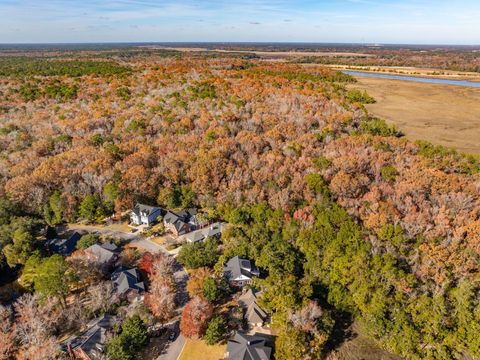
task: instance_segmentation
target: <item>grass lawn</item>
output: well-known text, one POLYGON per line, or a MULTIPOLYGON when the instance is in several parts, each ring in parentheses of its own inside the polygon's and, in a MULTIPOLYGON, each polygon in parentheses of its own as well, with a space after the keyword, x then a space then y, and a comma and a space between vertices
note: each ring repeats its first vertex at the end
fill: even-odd
POLYGON ((211 346, 207 345, 204 341, 200 340, 192 340, 188 339, 186 343, 184 348, 178 360, 218 360, 223 359, 224 355, 226 351, 226 345, 217 345, 211 346))

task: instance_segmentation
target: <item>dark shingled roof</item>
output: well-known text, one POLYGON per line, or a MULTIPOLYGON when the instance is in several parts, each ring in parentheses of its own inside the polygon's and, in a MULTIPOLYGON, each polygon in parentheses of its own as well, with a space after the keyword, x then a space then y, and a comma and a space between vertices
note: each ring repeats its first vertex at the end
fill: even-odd
POLYGON ((126 293, 130 290, 138 291, 138 293, 142 293, 146 290, 144 284, 141 280, 139 271, 135 268, 129 269, 122 267, 120 267, 113 273, 111 279, 113 284, 113 288, 120 296, 126 293))
POLYGON ((266 339, 256 335, 251 336, 236 332, 233 339, 229 340, 227 345, 228 359, 231 360, 269 360, 271 356, 272 349, 266 345, 266 339))
POLYGON ((167 224, 172 224, 175 228, 179 234, 185 233, 187 230, 188 217, 188 213, 184 211, 178 214, 168 211, 164 217, 164 223, 167 224))
POLYGON ((135 207, 133 208, 132 212, 139 216, 142 214, 140 213, 144 213, 148 216, 159 210, 161 210, 159 207, 151 206, 137 203, 135 207))
POLYGON ((95 244, 86 249, 85 251, 89 252, 94 255, 98 263, 103 264, 107 263, 117 254, 118 250, 117 246, 113 244, 107 243, 103 243, 105 244, 95 244))
POLYGON ((258 297, 261 293, 250 288, 248 291, 241 295, 238 301, 240 306, 246 309, 245 315, 248 322, 252 324, 264 323, 267 317, 267 313, 258 305, 257 300, 258 297))
POLYGON ((77 242, 80 240, 81 236, 79 233, 75 232, 67 239, 63 239, 57 238, 46 241, 46 245, 47 249, 51 252, 60 254, 64 256, 68 256, 75 250, 77 242))

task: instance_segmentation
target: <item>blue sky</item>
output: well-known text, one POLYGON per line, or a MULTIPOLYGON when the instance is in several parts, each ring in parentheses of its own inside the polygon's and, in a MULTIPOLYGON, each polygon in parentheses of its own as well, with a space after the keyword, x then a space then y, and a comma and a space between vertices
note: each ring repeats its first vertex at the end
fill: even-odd
POLYGON ((298 1, 272 0, 103 0, 0 0, 0 43, 90 42, 177 41, 228 41, 317 42, 398 43, 423 44, 480 44, 480 0, 337 0, 302 0, 298 1))

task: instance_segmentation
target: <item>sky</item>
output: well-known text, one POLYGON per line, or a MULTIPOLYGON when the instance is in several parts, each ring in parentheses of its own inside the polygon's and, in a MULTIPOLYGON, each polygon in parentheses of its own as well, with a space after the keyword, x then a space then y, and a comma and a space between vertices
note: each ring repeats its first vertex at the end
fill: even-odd
POLYGON ((0 0, 0 43, 72 43, 123 42, 303 42, 407 44, 457 44, 480 45, 480 0, 474 0, 301 0, 297 1, 279 0, 82 0, 0 0))

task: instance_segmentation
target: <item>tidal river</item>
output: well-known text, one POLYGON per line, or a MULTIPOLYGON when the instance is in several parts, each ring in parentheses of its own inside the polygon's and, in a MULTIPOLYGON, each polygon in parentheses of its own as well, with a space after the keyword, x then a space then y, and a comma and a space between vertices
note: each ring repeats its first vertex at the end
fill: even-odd
POLYGON ((372 77, 390 79, 394 80, 411 81, 425 83, 430 83, 439 84, 460 86, 475 87, 480 87, 480 82, 476 82, 463 80, 453 80, 434 78, 427 78, 411 76, 397 75, 384 74, 380 73, 375 73, 344 70, 343 73, 348 74, 353 76, 372 77))

